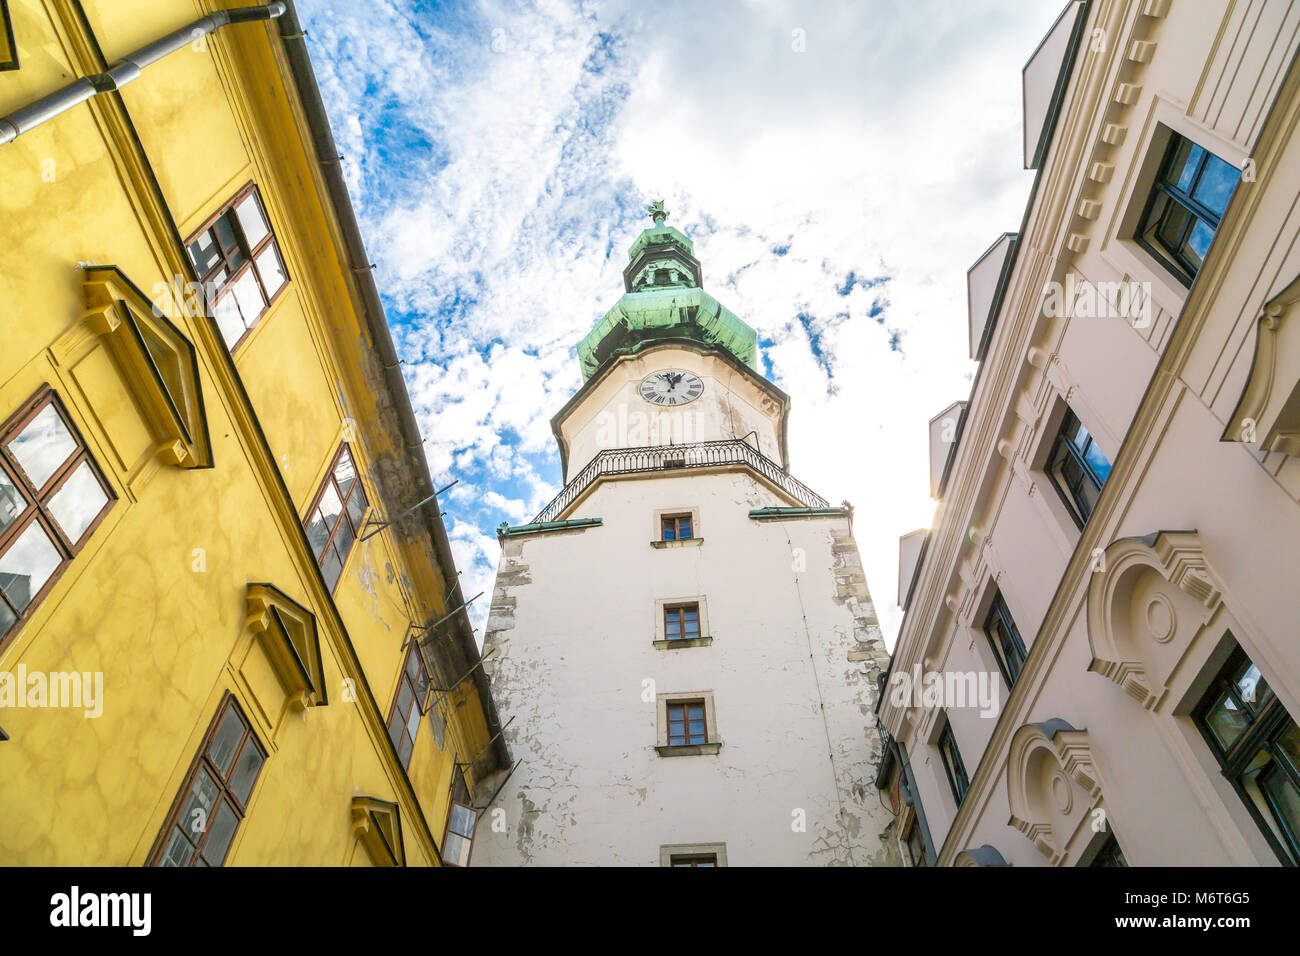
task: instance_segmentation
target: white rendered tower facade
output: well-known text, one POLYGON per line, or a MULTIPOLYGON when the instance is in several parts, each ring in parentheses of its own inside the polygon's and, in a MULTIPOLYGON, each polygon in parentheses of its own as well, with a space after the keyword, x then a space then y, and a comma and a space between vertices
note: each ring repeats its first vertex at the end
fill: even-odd
POLYGON ((755 332, 703 291, 691 241, 665 223, 661 205, 653 205, 654 224, 631 246, 625 294, 578 348, 586 383, 552 421, 564 464, 566 488, 531 524, 499 529, 503 548, 483 650, 516 767, 479 823, 474 860, 479 865, 885 865, 898 862, 891 819, 872 787, 882 753, 873 715, 878 678, 888 662, 851 529, 851 508, 831 506, 788 473, 785 436, 790 399, 758 372, 755 332))

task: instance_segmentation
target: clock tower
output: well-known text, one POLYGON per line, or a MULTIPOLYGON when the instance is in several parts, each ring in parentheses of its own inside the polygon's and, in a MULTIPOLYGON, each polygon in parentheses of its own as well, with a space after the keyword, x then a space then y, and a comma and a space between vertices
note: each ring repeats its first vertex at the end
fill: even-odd
POLYGON ((552 420, 566 484, 530 523, 498 528, 502 550, 483 650, 515 768, 480 793, 474 862, 480 865, 888 865, 899 859, 892 818, 872 789, 883 749, 872 717, 879 678, 888 662, 852 532, 852 507, 833 506, 790 473, 786 436, 791 399, 759 371, 757 333, 702 288, 702 270, 690 238, 669 225, 662 201, 648 207, 653 223, 630 247, 623 295, 577 346, 584 384, 552 420))

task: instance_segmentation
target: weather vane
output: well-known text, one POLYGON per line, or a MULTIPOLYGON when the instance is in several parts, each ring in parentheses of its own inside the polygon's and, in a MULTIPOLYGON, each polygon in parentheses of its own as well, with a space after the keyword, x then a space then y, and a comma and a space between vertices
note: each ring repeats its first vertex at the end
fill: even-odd
POLYGON ((669 216, 665 209, 663 200, 657 200, 650 203, 647 208, 650 216, 656 225, 661 225, 669 216))

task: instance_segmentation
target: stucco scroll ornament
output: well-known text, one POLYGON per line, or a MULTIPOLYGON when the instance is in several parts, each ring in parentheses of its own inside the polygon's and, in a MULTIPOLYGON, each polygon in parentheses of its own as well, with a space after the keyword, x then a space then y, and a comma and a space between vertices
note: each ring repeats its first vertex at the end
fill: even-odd
POLYGON ((1017 730, 1010 744, 1006 766, 1008 798, 1011 814, 1008 824, 1023 834, 1055 866, 1067 862, 1093 835, 1083 818, 1101 803, 1102 790, 1087 731, 1075 729, 1063 719, 1054 718, 1044 722, 1026 724, 1017 730))
POLYGON ((1300 458, 1300 332, 1291 313, 1300 296, 1300 274, 1282 290, 1266 302, 1258 318, 1255 348, 1252 364, 1245 386, 1220 440, 1255 444, 1263 450, 1300 458))
POLYGON ((1167 692, 1167 682, 1197 631, 1211 618, 1222 602, 1222 591, 1205 557, 1202 541, 1196 531, 1163 531, 1147 536, 1118 539, 1108 546, 1090 580, 1087 598, 1088 638, 1093 657, 1088 669, 1111 680, 1147 710, 1156 710, 1167 692))

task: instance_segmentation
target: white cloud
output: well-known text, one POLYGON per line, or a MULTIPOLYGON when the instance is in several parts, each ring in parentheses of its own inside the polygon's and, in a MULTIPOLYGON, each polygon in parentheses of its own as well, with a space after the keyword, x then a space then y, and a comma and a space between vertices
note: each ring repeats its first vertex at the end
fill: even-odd
POLYGON ((647 199, 664 197, 677 225, 695 239, 708 290, 760 332, 776 381, 792 395, 791 471, 824 495, 856 506, 855 530, 883 626, 891 642, 901 615, 894 605, 898 536, 930 521, 926 424, 932 415, 967 393, 974 366, 967 359, 964 271, 1000 232, 1017 228, 1030 181, 1020 164, 1020 68, 1063 5, 1063 0, 994 0, 978 5, 924 0, 717 3, 550 0, 417 9, 412 0, 302 0, 316 65, 395 332, 434 470, 441 481, 459 477, 452 537, 464 579, 490 581, 497 557, 494 524, 526 520, 557 491, 558 461, 548 420, 581 384, 572 347, 621 293, 620 273, 647 199), (795 30, 801 30, 806 52, 794 52, 795 30), (840 295, 850 273, 860 284, 840 295))

